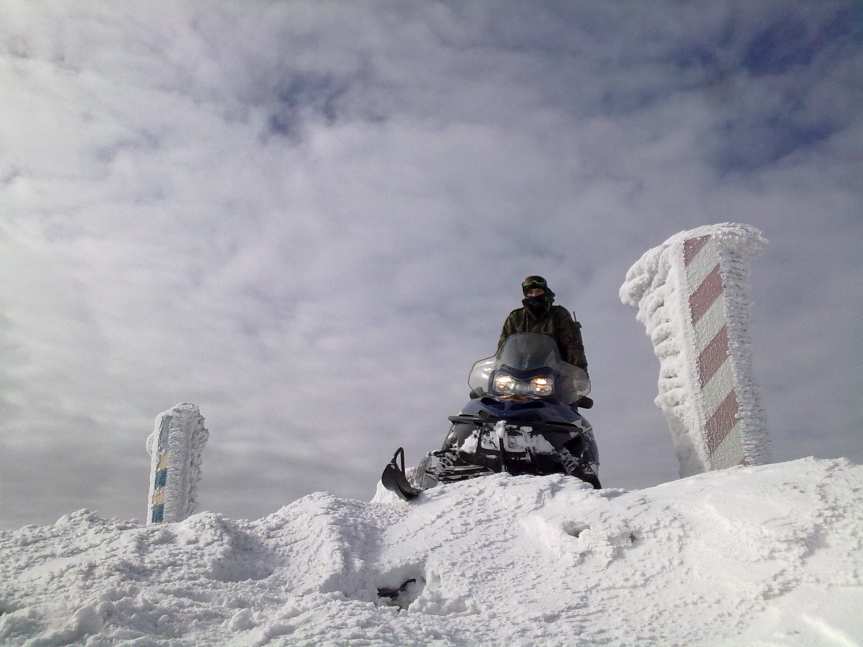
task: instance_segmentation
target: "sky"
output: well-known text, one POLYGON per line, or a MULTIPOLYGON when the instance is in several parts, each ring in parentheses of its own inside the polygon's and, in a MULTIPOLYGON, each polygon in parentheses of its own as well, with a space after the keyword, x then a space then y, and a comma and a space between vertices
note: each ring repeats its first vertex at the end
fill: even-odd
POLYGON ((863 231, 863 5, 857 2, 730 1, 706 3, 487 2, 23 2, 0 6, 0 528, 47 522, 82 506, 125 519, 145 516, 148 460, 143 444, 157 413, 185 400, 199 404, 210 431, 200 491, 201 508, 239 517, 258 518, 311 491, 368 499, 393 449, 404 444, 410 463, 437 446, 467 395, 467 373, 475 360, 493 353, 505 315, 520 304, 522 277, 540 273, 582 323, 596 405, 587 415, 596 430, 604 485, 639 489, 678 477, 664 418, 654 404, 658 364, 634 311, 617 299, 626 271, 643 253, 679 230, 732 220, 760 227, 772 244, 752 267, 754 375, 760 385, 775 461, 808 456, 862 458, 863 268, 858 252, 863 231))

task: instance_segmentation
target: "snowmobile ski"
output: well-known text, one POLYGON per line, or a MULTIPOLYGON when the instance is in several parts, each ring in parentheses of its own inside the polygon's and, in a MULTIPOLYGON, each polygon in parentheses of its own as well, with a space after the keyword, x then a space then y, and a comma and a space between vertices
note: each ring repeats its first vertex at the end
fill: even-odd
POLYGON ((413 486, 407 478, 404 465, 404 451, 402 447, 399 447, 394 454, 392 459, 385 467, 381 476, 381 482, 386 489, 394 492, 404 500, 409 501, 416 498, 421 492, 421 490, 413 486))

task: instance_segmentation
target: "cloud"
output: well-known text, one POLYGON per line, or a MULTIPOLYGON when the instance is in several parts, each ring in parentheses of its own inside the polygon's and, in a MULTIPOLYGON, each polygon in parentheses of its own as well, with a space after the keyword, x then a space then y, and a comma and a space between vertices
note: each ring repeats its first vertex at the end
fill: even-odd
POLYGON ((359 4, 186 2, 168 5, 10 6, 0 18, 0 82, 3 92, 0 144, 0 333, 2 394, 0 524, 43 522, 84 504, 126 517, 143 509, 146 458, 142 446, 156 413, 182 400, 198 402, 211 430, 202 494, 203 504, 235 516, 259 516, 315 488, 361 497, 370 494, 384 459, 401 443, 412 457, 437 445, 465 396, 466 373, 474 360, 492 352, 505 313, 518 305, 520 278, 531 273, 547 274, 560 300, 583 320, 597 406, 589 415, 599 435, 605 482, 640 487, 676 476, 662 417, 653 406, 657 365, 632 313, 615 299, 628 265, 673 232, 708 222, 739 220, 762 227, 774 244, 754 265, 756 376, 762 379, 777 456, 858 452, 858 415, 848 394, 859 392, 859 287, 861 92, 860 12, 853 3, 715 3, 708 7, 637 8, 581 2, 492 8, 480 3, 359 4), (101 462, 104 485, 96 497, 86 485, 101 462), (820 403, 818 433, 806 431, 814 403, 820 403), (36 505, 20 504, 29 491, 36 505))

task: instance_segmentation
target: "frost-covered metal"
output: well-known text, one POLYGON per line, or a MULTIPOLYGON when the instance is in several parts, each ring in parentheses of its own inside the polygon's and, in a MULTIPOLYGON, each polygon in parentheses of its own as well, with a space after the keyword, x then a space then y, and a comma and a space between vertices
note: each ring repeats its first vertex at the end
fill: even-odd
POLYGON ((154 431, 147 437, 146 448, 151 459, 148 500, 147 524, 181 521, 193 513, 197 503, 197 486, 201 476, 202 456, 209 434, 204 425, 204 419, 196 405, 189 403, 180 403, 156 417, 154 431))
POLYGON ((644 324, 660 363, 657 404, 666 416, 683 476, 743 464, 766 463, 768 443, 765 419, 751 367, 749 272, 750 259, 766 246, 767 241, 758 229, 744 224, 724 223, 681 232, 646 253, 629 270, 620 291, 621 302, 638 308, 637 319, 644 324))

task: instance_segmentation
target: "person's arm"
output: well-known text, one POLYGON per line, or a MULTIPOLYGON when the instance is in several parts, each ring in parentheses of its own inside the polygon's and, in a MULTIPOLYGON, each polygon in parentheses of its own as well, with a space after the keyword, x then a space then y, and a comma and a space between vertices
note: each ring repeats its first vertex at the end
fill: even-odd
POLYGON ((514 333, 513 313, 510 313, 507 317, 503 325, 501 335, 500 335, 497 347, 497 352, 499 352, 503 346, 507 338, 514 333))
POLYGON ((566 361, 587 371, 587 362, 581 332, 581 325, 565 308, 561 308, 559 318, 559 341, 562 353, 566 361))
POLYGON ((581 330, 582 327, 580 322, 573 317, 575 343, 574 345, 575 351, 575 360, 573 363, 587 371, 588 364, 585 351, 581 330))

